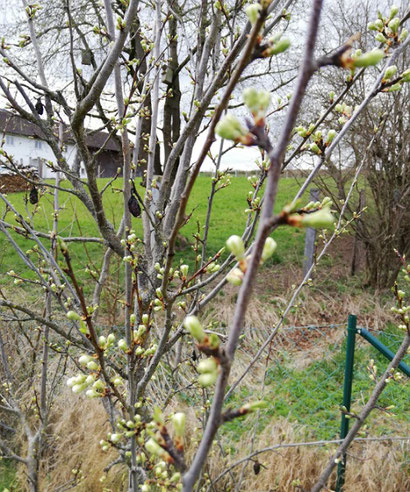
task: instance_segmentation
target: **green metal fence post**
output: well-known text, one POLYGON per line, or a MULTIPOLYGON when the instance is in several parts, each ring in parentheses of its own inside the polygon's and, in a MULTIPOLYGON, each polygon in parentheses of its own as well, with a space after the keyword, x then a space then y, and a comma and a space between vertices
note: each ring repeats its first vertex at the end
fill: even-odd
MULTIPOLYGON (((350 413, 353 376, 354 354, 357 318, 355 315, 349 315, 348 320, 347 334, 346 357, 343 396, 343 405, 350 413)), ((336 492, 340 492, 341 491, 345 481, 346 455, 344 455, 342 461, 339 462, 338 466, 336 488, 336 492)), ((343 412, 342 414, 341 423, 340 438, 344 439, 348 433, 349 427, 349 420, 343 412)))

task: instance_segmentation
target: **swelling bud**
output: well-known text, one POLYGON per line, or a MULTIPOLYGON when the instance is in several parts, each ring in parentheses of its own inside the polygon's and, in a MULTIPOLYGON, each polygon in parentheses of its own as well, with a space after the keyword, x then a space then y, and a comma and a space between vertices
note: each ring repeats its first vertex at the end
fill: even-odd
POLYGON ((307 214, 302 217, 301 221, 301 225, 305 227, 320 228, 327 228, 333 226, 335 219, 330 210, 330 207, 325 207, 320 210, 311 214, 307 214))
POLYGON ((172 422, 174 427, 176 436, 179 437, 183 437, 185 429, 186 416, 184 413, 180 412, 175 414, 172 418, 172 422))
POLYGON ((261 10, 261 5, 259 4, 252 4, 246 8, 245 12, 248 17, 249 20, 252 25, 255 25, 258 19, 260 10, 261 10))
POLYGON ((226 244, 228 248, 238 261, 242 259, 243 259, 245 251, 244 243, 243 242, 242 238, 236 235, 231 235, 226 242, 226 244))
POLYGON ((215 131, 220 137, 224 139, 236 141, 245 136, 249 132, 241 124, 239 120, 235 116, 228 114, 216 125, 215 131))
POLYGON ((276 242, 273 238, 269 237, 268 237, 265 242, 262 253, 262 260, 265 261, 271 257, 275 251, 277 247, 277 243, 276 242))
POLYGON ((205 338, 205 334, 201 324, 196 316, 189 316, 184 320, 184 325, 185 327, 188 331, 198 342, 202 342, 205 338))
POLYGON ((384 56, 384 52, 382 50, 376 49, 359 56, 353 62, 354 67, 366 67, 376 65, 382 60, 384 56))
POLYGON ((263 118, 265 116, 267 108, 269 107, 270 101, 271 96, 269 92, 263 90, 259 91, 253 88, 248 88, 243 91, 243 98, 245 105, 249 108, 252 113, 254 117, 259 117, 263 118))

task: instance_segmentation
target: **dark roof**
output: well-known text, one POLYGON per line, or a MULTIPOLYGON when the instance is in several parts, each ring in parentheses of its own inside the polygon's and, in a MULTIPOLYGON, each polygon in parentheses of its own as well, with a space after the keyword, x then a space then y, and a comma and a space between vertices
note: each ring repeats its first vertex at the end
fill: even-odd
MULTIPOLYGON (((39 127, 33 123, 28 121, 17 115, 5 110, 0 109, 0 133, 6 133, 44 139, 46 138, 39 127)), ((121 148, 120 144, 112 137, 107 140, 109 133, 101 131, 96 131, 90 133, 86 138, 87 144, 90 149, 100 149, 104 144, 104 149, 119 152, 121 148)), ((74 140, 69 131, 64 131, 64 139, 65 143, 74 143, 74 140)))

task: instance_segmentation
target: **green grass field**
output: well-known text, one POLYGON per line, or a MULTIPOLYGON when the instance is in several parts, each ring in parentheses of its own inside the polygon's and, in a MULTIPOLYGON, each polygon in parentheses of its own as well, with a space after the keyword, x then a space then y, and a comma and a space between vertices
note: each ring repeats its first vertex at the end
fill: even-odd
MULTIPOLYGON (((211 256, 224 246, 226 239, 233 234, 242 234, 247 218, 245 210, 248 206, 246 199, 248 192, 253 189, 246 177, 232 177, 230 186, 219 191, 215 197, 208 242, 208 255, 211 256)), ((94 220, 79 200, 68 192, 60 192, 61 211, 59 218, 59 233, 62 237, 79 236, 98 237, 98 231, 94 220)), ((181 231, 190 244, 194 244, 193 234, 203 231, 211 186, 211 178, 207 176, 199 176, 188 205, 188 213, 193 212, 191 220, 181 231)), ((273 235, 279 246, 272 261, 276 262, 300 260, 303 251, 304 231, 287 227, 276 230, 273 235)), ((78 269, 82 270, 88 265, 94 263, 98 266, 102 259, 103 246, 96 243, 81 244, 77 243, 70 243, 70 251, 78 269)), ((123 202, 122 193, 116 191, 122 189, 122 179, 117 179, 104 194, 104 203, 107 216, 114 225, 118 226, 122 213, 123 202)), ((25 266, 12 246, 2 234, 0 240, 0 275, 12 269, 18 272, 25 271, 25 266)), ((47 232, 52 229, 53 195, 48 192, 41 197, 33 222, 37 230, 47 232)), ((277 212, 294 197, 298 187, 294 179, 286 178, 281 180, 276 208, 277 212)), ((9 194, 9 199, 20 213, 25 217, 33 212, 35 206, 25 203, 26 193, 9 194)), ((194 260, 194 251, 188 247, 178 252, 177 259, 192 264, 194 260)), ((13 233, 20 247, 25 251, 32 246, 33 242, 13 233)), ((141 219, 133 219, 133 227, 139 236, 142 232, 141 219)), ((10 211, 6 217, 6 221, 15 224, 14 216, 10 211)), ((101 179, 99 183, 102 189, 108 179, 101 179)), ((44 245, 48 246, 48 240, 43 240, 44 245)), ((63 182, 61 186, 68 186, 68 182, 63 182)), ((4 203, 0 208, 4 213, 4 203)), ((139 193, 143 194, 144 190, 140 188, 139 193)), ((6 281, 3 274, 2 284, 6 281)))

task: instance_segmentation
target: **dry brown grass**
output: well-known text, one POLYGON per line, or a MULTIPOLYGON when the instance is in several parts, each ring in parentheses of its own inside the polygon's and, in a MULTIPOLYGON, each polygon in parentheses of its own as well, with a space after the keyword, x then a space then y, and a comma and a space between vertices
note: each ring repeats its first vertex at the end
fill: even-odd
MULTIPOLYGON (((259 455, 258 460, 263 465, 260 472, 256 477, 253 471, 253 462, 249 461, 245 468, 244 478, 239 490, 257 492, 273 492, 308 491, 314 484, 335 448, 332 444, 325 447, 311 447, 285 448, 259 455)), ((353 444, 349 451, 349 455, 347 468, 345 492, 397 492, 410 490, 410 478, 405 464, 406 450, 408 453, 408 443, 400 442, 367 442, 353 444)), ((259 449, 281 443, 304 442, 303 430, 282 419, 277 420, 260 435, 254 445, 254 449, 259 449)), ((214 479, 226 466, 227 462, 223 463, 215 454, 211 463, 212 475, 214 479)), ((222 492, 233 490, 232 482, 227 474, 222 480, 215 485, 215 491, 222 492)), ((249 454, 249 443, 246 447, 241 442, 241 447, 237 449, 237 454, 232 458, 231 463, 249 454)), ((232 470, 236 481, 240 476, 242 464, 232 470)), ((335 473, 328 485, 334 487, 335 473)))
MULTIPOLYGON (((116 458, 117 454, 115 450, 103 452, 99 444, 100 440, 105 438, 110 429, 107 419, 107 414, 99 401, 74 396, 67 388, 57 399, 52 414, 51 432, 53 436, 52 443, 45 451, 42 463, 41 478, 41 490, 48 491, 55 491, 67 484, 72 483, 75 476, 72 470, 79 470, 82 478, 73 489, 79 492, 100 492, 104 490, 114 492, 122 490, 126 471, 124 467, 119 465, 114 466, 107 475, 103 469, 116 458), (103 475, 107 477, 104 482, 99 481, 103 475)), ((24 471, 21 466, 17 477, 22 491, 26 481, 24 471)))

